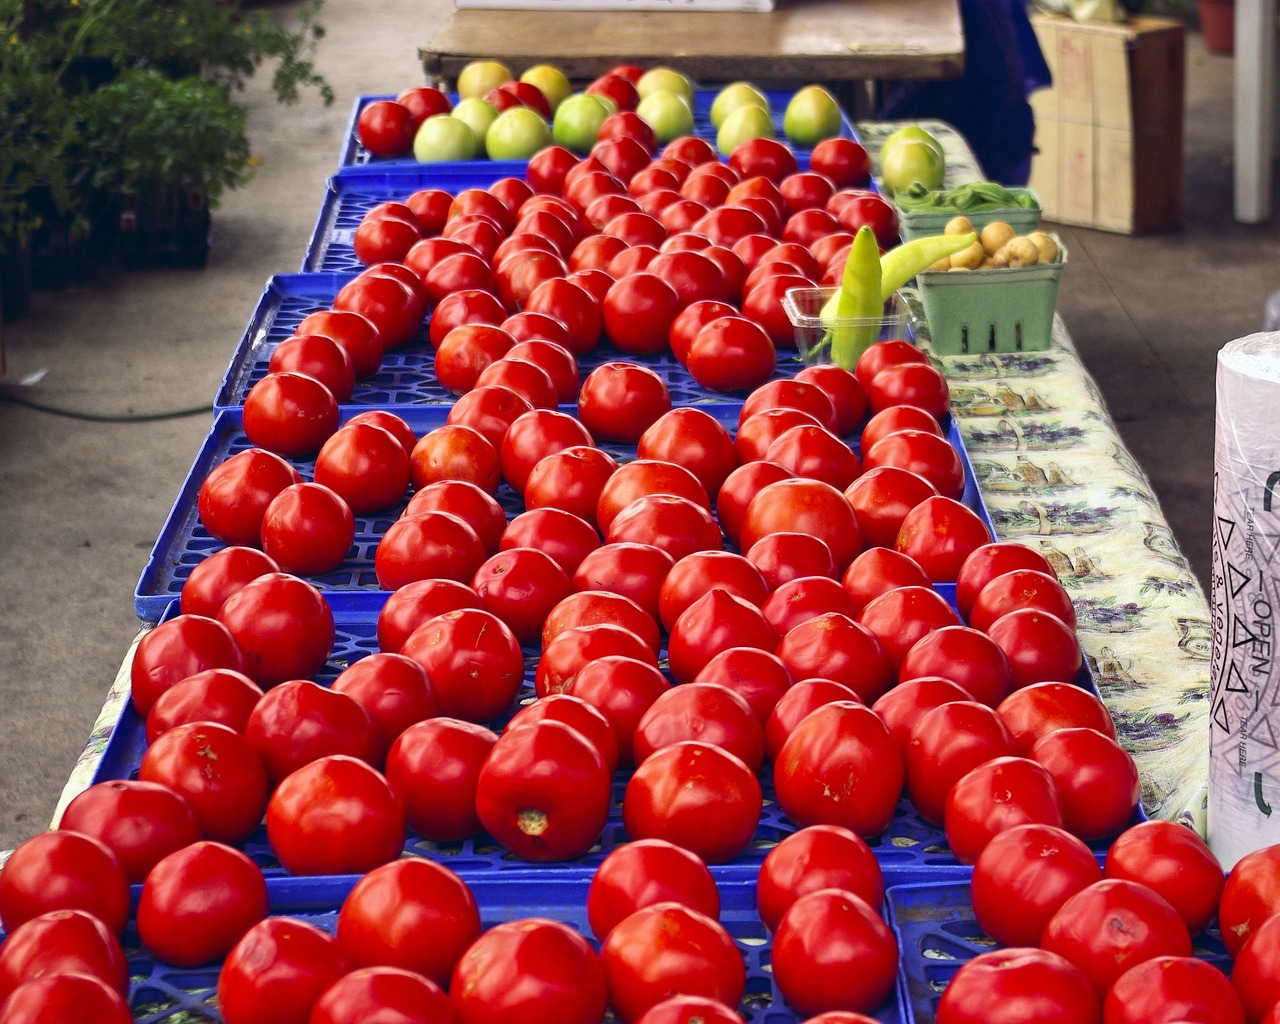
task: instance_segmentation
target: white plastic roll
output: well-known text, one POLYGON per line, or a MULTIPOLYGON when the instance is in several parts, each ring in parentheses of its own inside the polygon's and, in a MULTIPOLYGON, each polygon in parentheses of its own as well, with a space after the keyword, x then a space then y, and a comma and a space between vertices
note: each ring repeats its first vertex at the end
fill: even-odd
POLYGON ((1280 659, 1277 617, 1280 613, 1280 333, 1258 333, 1230 342, 1219 351, 1216 384, 1214 503, 1211 588, 1212 638, 1208 832, 1210 845, 1227 870, 1248 852, 1280 842, 1280 659))

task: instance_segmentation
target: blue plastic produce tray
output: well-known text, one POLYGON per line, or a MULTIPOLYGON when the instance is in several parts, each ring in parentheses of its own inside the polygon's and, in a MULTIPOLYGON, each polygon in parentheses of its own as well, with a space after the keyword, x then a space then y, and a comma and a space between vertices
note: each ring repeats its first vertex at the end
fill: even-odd
MULTIPOLYGON (((903 1018, 909 1024, 933 1024, 942 991, 964 963, 999 946, 979 928, 973 912, 968 881, 945 880, 934 883, 904 884, 886 892, 887 917, 899 941, 900 955, 898 999, 903 1018)), ((1194 955, 1229 971, 1229 959, 1218 935, 1211 930, 1193 937, 1194 955)))
MULTIPOLYGON (((511 172, 508 168, 523 167, 523 162, 479 160, 428 165, 421 164, 411 155, 396 158, 374 157, 360 144, 356 129, 359 116, 364 107, 377 100, 396 99, 392 94, 358 96, 354 102, 345 133, 339 160, 339 170, 344 173, 356 169, 388 169, 392 168, 434 166, 451 169, 456 167, 480 164, 499 170, 497 177, 511 172)), ((716 131, 710 120, 710 110, 718 90, 694 90, 694 135, 715 143, 716 131)), ((770 103, 776 137, 784 141, 783 116, 792 92, 764 90, 764 94, 770 103)), ((858 138, 847 115, 842 112, 842 136, 858 138)), ((796 148, 797 157, 803 168, 808 166, 808 149, 796 148)), ((456 96, 450 97, 456 104, 456 96)))
MULTIPOLYGON (((220 964, 179 969, 157 960, 138 940, 132 921, 123 937, 131 975, 129 1003, 138 1024, 171 1024, 222 1020, 215 1000, 220 964)), ((468 879, 485 929, 500 923, 530 917, 550 918, 573 927, 597 948, 587 923, 585 905, 588 878, 543 874, 535 878, 468 879)), ((786 1006, 769 970, 770 938, 755 911, 753 881, 720 879, 721 921, 734 939, 746 963, 748 981, 739 1011, 750 1024, 794 1024, 804 1018, 786 1006)), ((270 915, 296 917, 332 933, 336 926, 338 910, 358 879, 352 875, 328 879, 270 879, 270 915)), ((895 992, 873 1017, 884 1024, 897 1024, 902 1020, 895 992)))
MULTIPOLYGON (((251 387, 267 373, 269 361, 278 344, 293 334, 308 314, 330 308, 340 288, 355 276, 352 272, 326 272, 276 275, 268 280, 231 358, 214 398, 214 411, 241 407, 251 387)), ((371 408, 397 409, 426 404, 452 404, 458 397, 443 388, 434 371, 434 349, 426 336, 426 323, 418 339, 385 354, 378 374, 357 383, 351 399, 345 404, 353 412, 371 408)), ((673 406, 719 405, 741 400, 743 393, 727 394, 703 387, 674 357, 669 350, 653 355, 639 356, 623 352, 604 342, 577 360, 582 378, 603 362, 622 360, 643 364, 658 373, 667 384, 673 406)), ((795 351, 782 350, 774 377, 792 377, 804 367, 795 351)))
MULTIPOLYGON (((156 621, 179 594, 193 567, 224 545, 205 531, 199 520, 197 503, 200 486, 210 471, 233 455, 252 446, 244 431, 240 409, 220 411, 197 454, 145 564, 134 592, 135 611, 142 620, 156 621)), ((407 504, 408 494, 402 504, 383 512, 357 516, 354 544, 343 563, 334 571, 311 579, 339 611, 380 608, 387 595, 379 586, 373 568, 378 541, 407 504)), ((977 512, 994 538, 995 534, 955 422, 950 423, 948 438, 960 453, 965 470, 966 486, 963 502, 977 512)), ((444 404, 392 407, 419 436, 446 421, 449 407, 444 404)), ((496 495, 510 518, 525 510, 522 497, 503 482, 496 495)), ((735 404, 702 406, 734 432, 740 407, 735 404)), ((624 461, 635 457, 635 447, 603 445, 616 458, 624 461)), ((314 460, 292 460, 305 480, 314 478, 314 460)), ((941 585, 937 589, 953 600, 954 585, 941 585)), ((359 411, 346 407, 344 420, 359 411)))

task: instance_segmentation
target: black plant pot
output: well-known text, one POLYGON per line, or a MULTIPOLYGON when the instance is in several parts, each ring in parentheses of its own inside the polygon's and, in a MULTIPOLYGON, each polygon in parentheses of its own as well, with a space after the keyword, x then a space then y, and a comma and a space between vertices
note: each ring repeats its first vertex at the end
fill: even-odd
POLYGON ((119 221, 119 250, 122 262, 127 268, 171 267, 204 267, 207 261, 211 221, 206 192, 202 187, 163 184, 126 193, 121 198, 119 221))

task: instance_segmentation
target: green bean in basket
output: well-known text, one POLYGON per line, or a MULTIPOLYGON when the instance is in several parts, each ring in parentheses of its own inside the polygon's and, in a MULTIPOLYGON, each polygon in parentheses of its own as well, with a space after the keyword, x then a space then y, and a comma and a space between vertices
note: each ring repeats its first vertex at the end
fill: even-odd
POLYGON ((929 211, 948 211, 971 212, 1000 209, 1037 209, 1038 202, 1034 194, 1027 190, 1009 188, 996 182, 980 181, 967 183, 945 190, 929 190, 918 182, 894 194, 894 200, 901 210, 906 212, 929 211))

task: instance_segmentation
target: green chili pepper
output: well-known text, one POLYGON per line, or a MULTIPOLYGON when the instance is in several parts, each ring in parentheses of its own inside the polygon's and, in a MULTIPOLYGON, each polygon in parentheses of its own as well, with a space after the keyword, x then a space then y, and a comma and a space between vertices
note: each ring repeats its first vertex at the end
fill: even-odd
POLYGON ((830 338, 832 361, 840 366, 852 369, 861 353, 878 339, 884 304, 881 298, 881 262, 875 234, 869 226, 863 225, 855 235, 833 303, 829 302, 822 312, 822 318, 827 325, 830 338))

